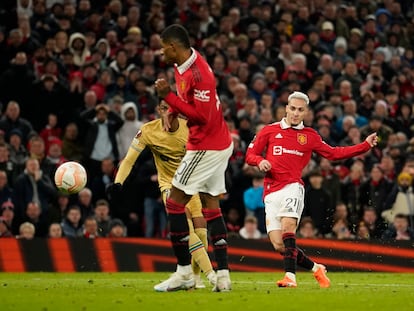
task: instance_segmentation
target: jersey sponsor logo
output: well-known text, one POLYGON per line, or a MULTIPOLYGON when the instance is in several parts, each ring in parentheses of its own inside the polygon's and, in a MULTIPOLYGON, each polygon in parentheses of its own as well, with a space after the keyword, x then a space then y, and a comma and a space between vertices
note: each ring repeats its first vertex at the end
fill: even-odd
POLYGON ((209 102, 210 100, 210 90, 202 90, 194 89, 194 98, 202 102, 209 102))
POLYGON ((283 151, 283 150, 282 146, 274 146, 273 149, 273 155, 282 155, 283 151))
POLYGON ((142 131, 140 129, 135 136, 136 140, 137 139, 142 135, 142 131))
POLYGON ((278 155, 287 154, 291 154, 299 156, 303 156, 304 154, 304 153, 297 150, 293 150, 284 148, 281 146, 273 146, 273 155, 278 155))
POLYGON ((282 133, 278 133, 275 137, 276 138, 280 139, 278 138, 282 138, 284 137, 280 134, 282 133))
POLYGON ((300 133, 298 134, 297 135, 297 140, 300 145, 305 145, 307 142, 307 135, 305 134, 300 133))

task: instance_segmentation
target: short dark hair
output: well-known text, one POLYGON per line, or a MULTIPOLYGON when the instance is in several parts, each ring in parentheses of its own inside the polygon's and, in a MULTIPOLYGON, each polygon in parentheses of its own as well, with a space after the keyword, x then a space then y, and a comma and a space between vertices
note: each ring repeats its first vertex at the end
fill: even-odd
POLYGON ((186 29, 182 26, 178 24, 173 24, 165 28, 161 34, 161 40, 165 42, 166 43, 176 42, 183 46, 184 48, 189 49, 191 46, 189 35, 186 29))

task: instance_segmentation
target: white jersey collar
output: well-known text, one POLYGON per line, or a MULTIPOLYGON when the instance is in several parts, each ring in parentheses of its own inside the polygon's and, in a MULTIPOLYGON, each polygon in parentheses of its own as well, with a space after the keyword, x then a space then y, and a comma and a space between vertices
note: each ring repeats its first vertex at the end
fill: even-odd
POLYGON ((176 63, 177 72, 178 70, 179 74, 183 74, 186 70, 188 70, 195 61, 197 57, 196 51, 192 48, 191 47, 192 52, 191 56, 182 64, 179 67, 176 63))
POLYGON ((291 126, 287 124, 286 119, 287 118, 283 118, 280 123, 282 125, 280 125, 282 129, 286 129, 291 128, 299 130, 303 129, 305 127, 303 123, 303 121, 299 124, 295 126, 291 126))

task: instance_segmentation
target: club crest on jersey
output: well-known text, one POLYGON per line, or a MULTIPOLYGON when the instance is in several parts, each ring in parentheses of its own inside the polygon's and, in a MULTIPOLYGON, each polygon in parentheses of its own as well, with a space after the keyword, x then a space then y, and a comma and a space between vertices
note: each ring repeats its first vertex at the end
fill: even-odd
POLYGON ((307 136, 304 134, 300 134, 302 133, 298 134, 297 135, 297 140, 300 145, 305 145, 307 142, 307 136))
POLYGON ((182 91, 184 91, 186 87, 186 85, 185 80, 181 80, 179 85, 180 85, 181 92, 182 91))

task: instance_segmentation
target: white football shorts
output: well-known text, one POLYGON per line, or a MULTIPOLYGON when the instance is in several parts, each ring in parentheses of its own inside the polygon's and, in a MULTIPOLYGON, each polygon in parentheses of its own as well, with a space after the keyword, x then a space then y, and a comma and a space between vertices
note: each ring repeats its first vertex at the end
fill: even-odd
POLYGON ((281 230, 281 217, 297 218, 297 224, 299 224, 304 207, 304 193, 305 193, 303 185, 299 183, 292 183, 277 191, 269 194, 264 198, 265 209, 266 219, 266 228, 268 233, 275 230, 281 230))
POLYGON ((187 150, 174 176, 172 183, 175 187, 183 191, 187 194, 192 195, 202 192, 211 194, 213 197, 226 192, 225 183, 225 172, 227 168, 229 159, 233 150, 233 143, 227 149, 223 150, 197 150, 199 151, 187 150))

